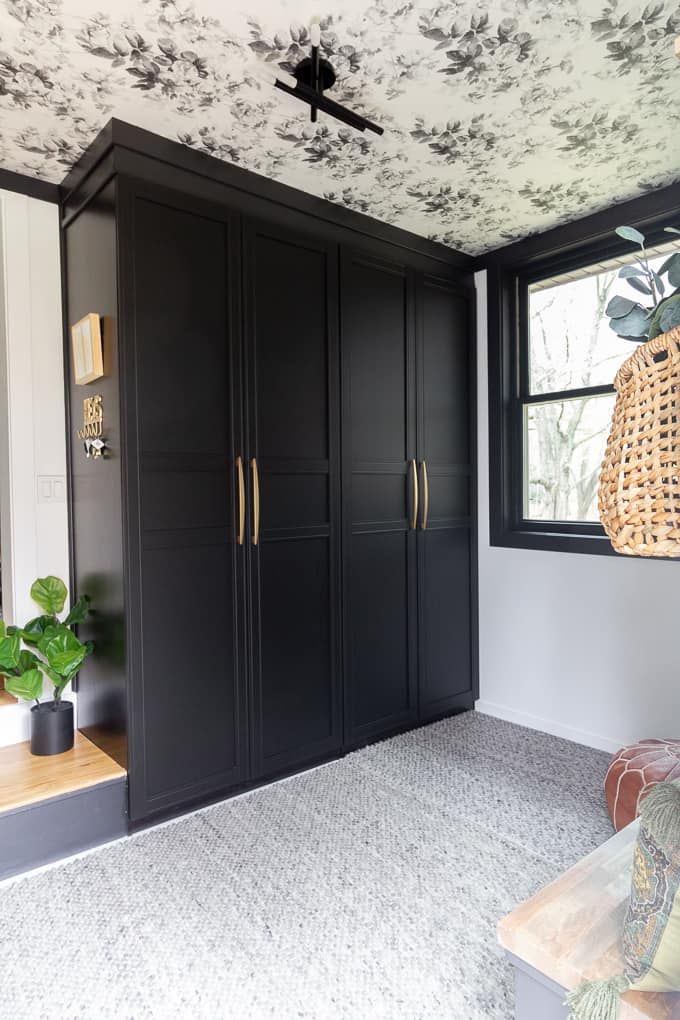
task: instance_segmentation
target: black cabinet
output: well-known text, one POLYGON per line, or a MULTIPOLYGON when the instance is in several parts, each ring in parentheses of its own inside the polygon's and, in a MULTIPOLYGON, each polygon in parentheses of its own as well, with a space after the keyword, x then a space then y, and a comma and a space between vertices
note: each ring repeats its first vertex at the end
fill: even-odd
POLYGON ((469 295, 443 280, 409 271, 402 265, 376 262, 359 253, 343 253, 341 284, 344 406, 344 562, 346 735, 353 744, 413 721, 434 718, 457 706, 472 691, 471 628, 471 459, 469 417, 470 335, 469 295))
POLYGON ((470 354, 471 318, 469 295, 445 281, 423 275, 418 282, 417 307, 418 411, 419 514, 418 519, 419 653, 419 714, 422 722, 455 708, 472 688, 471 546, 472 542, 472 460, 470 418, 471 364, 470 354))
POLYGON ((402 265, 381 262, 348 250, 343 252, 341 277, 343 382, 343 415, 344 571, 346 734, 349 742, 357 742, 415 720, 417 712, 417 594, 415 513, 416 459, 416 372, 414 278, 402 265))
POLYGON ((93 310, 103 315, 106 376, 86 386, 70 384, 73 580, 75 593, 90 592, 99 610, 88 633, 98 650, 80 676, 80 724, 88 736, 128 768, 130 816, 133 827, 342 753, 369 740, 472 705, 474 694, 474 550, 470 384, 470 280, 455 253, 311 198, 303 209, 298 194, 130 128, 116 144, 117 126, 75 173, 62 208, 69 322, 93 310), (74 435, 82 423, 83 397, 103 394, 107 457, 88 461, 74 435))
POLYGON ((259 778, 339 751, 342 745, 341 682, 339 663, 340 598, 339 575, 339 512, 337 296, 337 254, 334 246, 265 224, 248 224, 245 231, 244 266, 245 300, 245 342, 248 388, 247 460, 252 508, 248 548, 252 629, 252 775, 259 778))
POLYGON ((130 587, 135 599, 129 626, 130 811, 134 820, 243 782, 248 775, 248 757, 244 639, 245 618, 243 553, 236 540, 237 492, 234 462, 242 443, 239 366, 240 223, 237 216, 175 193, 121 183, 119 199, 126 247, 134 254, 121 275, 122 327, 128 354, 122 385, 128 414, 127 443, 130 587))

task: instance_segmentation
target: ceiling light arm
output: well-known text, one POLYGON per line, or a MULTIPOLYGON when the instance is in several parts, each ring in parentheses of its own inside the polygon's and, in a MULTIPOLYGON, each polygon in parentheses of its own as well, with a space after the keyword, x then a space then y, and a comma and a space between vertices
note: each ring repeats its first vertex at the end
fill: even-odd
POLYGON ((317 108, 344 123, 361 131, 368 129, 379 135, 383 134, 383 128, 348 110, 339 104, 329 99, 324 95, 316 92, 310 87, 299 81, 292 87, 278 78, 274 82, 276 88, 317 108))
POLYGON ((336 75, 331 63, 320 55, 321 41, 320 24, 312 21, 309 32, 311 47, 311 55, 301 60, 293 70, 292 74, 285 73, 281 70, 277 71, 273 82, 275 87, 287 94, 303 101, 311 107, 311 122, 316 123, 319 110, 362 132, 367 129, 379 135, 384 133, 381 127, 325 96, 325 91, 333 87, 336 82, 336 75))

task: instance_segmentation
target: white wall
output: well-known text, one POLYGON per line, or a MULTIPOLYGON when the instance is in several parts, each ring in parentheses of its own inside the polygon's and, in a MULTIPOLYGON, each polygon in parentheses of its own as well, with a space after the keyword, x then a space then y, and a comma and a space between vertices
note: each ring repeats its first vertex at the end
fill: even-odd
POLYGON ((480 696, 478 710, 613 752, 623 743, 649 736, 680 736, 680 562, 492 548, 489 542, 488 428, 486 274, 477 273, 478 299, 480 696))
MULTIPOLYGON (((2 553, 2 586, 3 618, 22 623, 39 612, 28 594, 34 578, 54 573, 68 582, 68 526, 66 496, 66 461, 58 207, 0 190, 0 546, 2 553)), ((28 739, 28 705, 0 706, 0 746, 28 739)))

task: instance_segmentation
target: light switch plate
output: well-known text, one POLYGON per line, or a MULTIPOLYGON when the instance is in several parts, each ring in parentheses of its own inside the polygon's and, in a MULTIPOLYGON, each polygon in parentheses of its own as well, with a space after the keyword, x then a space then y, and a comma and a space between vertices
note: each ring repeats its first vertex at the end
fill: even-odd
POLYGON ((64 503, 66 500, 66 478, 62 475, 53 476, 43 475, 37 475, 37 501, 39 504, 50 503, 64 503))

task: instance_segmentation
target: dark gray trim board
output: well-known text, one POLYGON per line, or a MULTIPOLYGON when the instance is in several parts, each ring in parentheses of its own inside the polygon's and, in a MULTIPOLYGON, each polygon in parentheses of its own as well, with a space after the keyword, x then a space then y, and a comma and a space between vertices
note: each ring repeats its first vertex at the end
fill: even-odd
POLYGON ((0 879, 4 879, 127 835, 127 779, 121 778, 68 794, 42 801, 0 814, 0 879))
POLYGON ((60 202, 60 192, 59 185, 0 168, 0 189, 56 204, 60 202))
POLYGON ((534 968, 511 953, 506 951, 506 957, 512 966, 515 980, 515 1020, 566 1020, 569 1010, 564 1004, 567 992, 562 987, 534 968))

